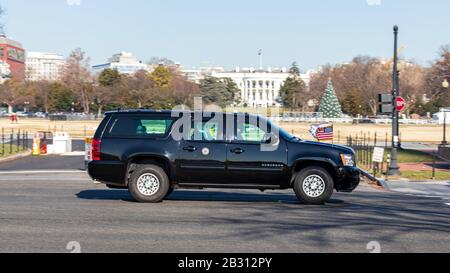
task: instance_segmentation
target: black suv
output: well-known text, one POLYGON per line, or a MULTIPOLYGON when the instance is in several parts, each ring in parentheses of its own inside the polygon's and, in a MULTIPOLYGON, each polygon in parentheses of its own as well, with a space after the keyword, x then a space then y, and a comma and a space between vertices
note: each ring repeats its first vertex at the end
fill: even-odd
POLYGON ((306 141, 291 135, 262 117, 246 114, 235 114, 141 110, 109 112, 101 123, 95 135, 92 145, 92 161, 88 167, 89 174, 94 180, 102 182, 111 188, 126 188, 138 202, 160 202, 177 188, 225 188, 271 190, 279 190, 293 188, 299 200, 305 204, 323 204, 331 198, 334 190, 342 192, 352 192, 360 183, 360 172, 355 163, 355 154, 352 149, 342 146, 306 141))

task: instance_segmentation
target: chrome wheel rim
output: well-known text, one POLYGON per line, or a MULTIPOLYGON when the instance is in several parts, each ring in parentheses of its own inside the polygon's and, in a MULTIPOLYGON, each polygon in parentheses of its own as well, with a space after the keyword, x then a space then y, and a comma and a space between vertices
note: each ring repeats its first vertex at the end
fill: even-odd
POLYGON ((153 174, 147 173, 140 176, 137 181, 137 186, 138 190, 142 195, 147 196, 151 196, 157 193, 160 187, 160 183, 158 177, 153 174))
POLYGON ((309 197, 314 198, 316 198, 320 196, 325 192, 325 188, 326 188, 325 182, 320 176, 316 175, 312 175, 305 178, 305 179, 303 183, 303 190, 305 194, 309 197))

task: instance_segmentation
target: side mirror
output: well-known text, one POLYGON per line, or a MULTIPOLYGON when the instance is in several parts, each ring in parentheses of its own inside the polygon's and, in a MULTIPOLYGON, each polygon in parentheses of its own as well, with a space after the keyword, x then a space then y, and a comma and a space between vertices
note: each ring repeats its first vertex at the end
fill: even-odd
POLYGON ((264 137, 264 143, 267 144, 274 145, 278 145, 280 140, 278 135, 272 132, 273 133, 266 133, 266 135, 264 137))

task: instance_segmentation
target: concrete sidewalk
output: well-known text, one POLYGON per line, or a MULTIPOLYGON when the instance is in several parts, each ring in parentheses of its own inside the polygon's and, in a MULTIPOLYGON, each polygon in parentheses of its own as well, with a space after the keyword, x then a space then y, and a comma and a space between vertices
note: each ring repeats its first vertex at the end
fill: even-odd
POLYGON ((382 181, 384 188, 390 191, 424 197, 434 197, 441 198, 447 200, 450 204, 450 181, 425 181, 413 182, 405 180, 401 180, 399 181, 382 181))

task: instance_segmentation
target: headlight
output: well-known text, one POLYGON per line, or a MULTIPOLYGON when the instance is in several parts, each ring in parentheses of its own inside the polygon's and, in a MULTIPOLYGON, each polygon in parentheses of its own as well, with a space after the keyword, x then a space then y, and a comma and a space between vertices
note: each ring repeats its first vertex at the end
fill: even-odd
POLYGON ((341 159, 344 166, 352 167, 355 166, 355 162, 354 155, 346 154, 341 154, 341 159))

